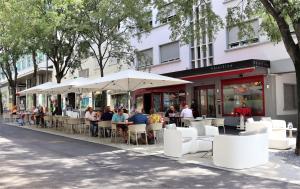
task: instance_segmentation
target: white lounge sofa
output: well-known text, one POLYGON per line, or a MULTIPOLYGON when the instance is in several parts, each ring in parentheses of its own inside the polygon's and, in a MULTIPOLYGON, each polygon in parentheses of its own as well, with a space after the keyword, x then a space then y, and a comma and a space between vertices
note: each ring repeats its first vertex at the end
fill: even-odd
POLYGON ((198 140, 197 131, 195 128, 184 128, 174 127, 176 128, 172 128, 166 129, 164 131, 164 153, 166 156, 177 157, 181 157, 185 154, 192 153, 194 153, 202 151, 208 151, 212 149, 212 145, 210 141, 200 140, 198 140))
POLYGON ((296 144, 296 140, 292 138, 287 138, 286 133, 286 122, 283 120, 278 120, 262 119, 264 120, 246 123, 246 131, 256 130, 259 129, 259 125, 263 125, 268 128, 268 134, 269 148, 273 149, 277 149, 281 150, 290 149, 290 148, 295 146, 296 144))
POLYGON ((269 158, 268 149, 268 133, 260 133, 258 134, 254 134, 246 136, 223 135, 215 136, 213 146, 213 163, 217 166, 233 169, 242 169, 249 168, 257 166, 262 165, 268 162, 269 158))

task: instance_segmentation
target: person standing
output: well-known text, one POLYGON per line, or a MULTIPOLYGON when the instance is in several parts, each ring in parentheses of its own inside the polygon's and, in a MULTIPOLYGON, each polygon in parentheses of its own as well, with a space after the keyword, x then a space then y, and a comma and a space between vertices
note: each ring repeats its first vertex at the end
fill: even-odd
POLYGON ((185 108, 181 111, 180 117, 185 118, 193 118, 193 112, 192 111, 187 104, 183 107, 185 108))
POLYGON ((90 132, 92 136, 93 137, 97 137, 98 133, 98 124, 99 118, 97 118, 97 116, 96 112, 94 112, 92 107, 88 107, 88 108, 85 115, 85 119, 86 119, 90 121, 90 132))

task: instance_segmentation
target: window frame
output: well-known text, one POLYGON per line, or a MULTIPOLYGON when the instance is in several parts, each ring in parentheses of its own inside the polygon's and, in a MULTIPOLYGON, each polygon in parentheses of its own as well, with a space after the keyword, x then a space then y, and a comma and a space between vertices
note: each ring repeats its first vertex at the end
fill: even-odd
POLYGON ((136 68, 139 69, 147 68, 153 66, 154 60, 154 54, 153 47, 149 48, 138 51, 138 53, 140 53, 150 50, 152 51, 151 55, 152 53, 152 60, 150 65, 145 64, 147 65, 144 65, 140 66, 139 56, 140 55, 136 54, 137 60, 136 58, 137 62, 136 68))
MULTIPOLYGON (((241 38, 236 40, 238 41, 230 43, 229 38, 230 30, 235 27, 238 27, 238 32, 239 34, 239 29, 238 25, 236 25, 226 26, 226 49, 228 50, 237 48, 242 47, 248 46, 250 45, 259 43, 261 39, 259 38, 261 37, 259 32, 260 28, 260 22, 259 18, 255 18, 245 21, 244 22, 244 23, 251 22, 258 22, 258 31, 257 36, 252 37, 254 38, 245 39, 241 38), (236 46, 230 46, 233 45, 236 44, 236 46)), ((247 37, 246 35, 245 37, 247 37)))
POLYGON ((160 64, 164 64, 175 61, 179 61, 180 59, 180 45, 178 40, 176 41, 174 41, 167 43, 159 45, 159 54, 160 64), (178 45, 178 58, 172 59, 166 61, 162 61, 162 54, 161 49, 164 45, 165 46, 172 44, 174 44, 177 43, 178 45))

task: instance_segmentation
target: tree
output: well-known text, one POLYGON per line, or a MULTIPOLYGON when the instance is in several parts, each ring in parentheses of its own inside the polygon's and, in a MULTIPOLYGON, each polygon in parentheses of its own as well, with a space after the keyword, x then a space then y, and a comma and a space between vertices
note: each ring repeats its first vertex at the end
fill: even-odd
POLYGON ((18 59, 22 56, 24 52, 23 50, 24 44, 21 38, 19 37, 18 32, 20 24, 20 15, 14 13, 17 9, 15 5, 16 1, 12 0, 11 1, 3 2, 3 0, 0 4, 0 48, 1 49, 0 56, 0 66, 3 73, 7 79, 11 91, 12 99, 12 104, 16 106, 16 98, 17 78, 18 74, 17 63, 18 59))
MULTIPOLYGON (((228 26, 233 25, 238 25, 240 30, 239 35, 241 37, 246 35, 250 36, 253 35, 253 28, 246 21, 256 16, 262 17, 261 27, 272 42, 283 42, 287 52, 294 64, 296 73, 298 105, 298 129, 300 124, 300 113, 299 109, 300 105, 300 28, 300 0, 251 0, 247 1, 241 0, 237 0, 236 6, 228 10, 228 14, 226 18, 227 24, 228 26)), ((205 0, 197 0, 193 1, 187 0, 173 0, 167 7, 164 0, 155 1, 156 5, 161 12, 159 16, 161 18, 165 17, 171 9, 175 10, 176 14, 170 22, 170 27, 173 39, 180 37, 184 42, 189 43, 195 39, 201 39, 202 34, 214 35, 223 25, 223 21, 211 8, 209 1, 205 0)), ((295 153, 300 156, 300 132, 297 132, 297 140, 295 153)))
MULTIPOLYGON (((149 8, 150 2, 149 0, 142 0, 138 2, 134 0, 84 0, 83 7, 84 7, 81 13, 83 20, 81 27, 80 26, 81 35, 84 40, 82 44, 90 48, 92 56, 96 59, 100 69, 100 76, 103 77, 105 68, 110 61, 116 61, 120 67, 123 63, 132 64, 134 59, 135 54, 129 40, 133 35, 139 36, 143 30, 145 32, 150 30, 150 26, 149 22, 151 18, 151 13, 149 8)), ((101 103, 106 105, 106 95, 104 91, 101 96, 101 103)))
MULTIPOLYGON (((79 39, 80 35, 78 31, 78 25, 80 25, 81 19, 79 15, 81 8, 81 2, 76 0, 70 0, 66 1, 60 0, 40 0, 38 1, 30 1, 30 4, 34 10, 38 13, 34 19, 35 25, 32 25, 36 28, 33 32, 39 31, 39 35, 37 44, 39 44, 42 52, 47 55, 50 61, 52 61, 55 71, 55 75, 57 83, 61 83, 62 78, 70 71, 72 72, 80 66, 81 60, 84 55, 84 51, 79 44, 79 39)), ((59 113, 61 113, 61 95, 58 95, 58 101, 59 113)))
MULTIPOLYGON (((42 38, 41 34, 43 29, 39 23, 34 21, 38 17, 39 13, 40 12, 36 9, 32 8, 35 2, 28 0, 30 1, 18 1, 14 2, 15 12, 15 14, 20 15, 18 19, 20 20, 18 27, 19 29, 17 35, 21 38, 24 43, 24 48, 25 54, 31 54, 33 66, 33 83, 32 81, 33 86, 37 85, 37 70, 38 72, 37 54, 41 48, 41 40, 42 38)), ((36 94, 33 94, 33 105, 36 106, 36 94)))

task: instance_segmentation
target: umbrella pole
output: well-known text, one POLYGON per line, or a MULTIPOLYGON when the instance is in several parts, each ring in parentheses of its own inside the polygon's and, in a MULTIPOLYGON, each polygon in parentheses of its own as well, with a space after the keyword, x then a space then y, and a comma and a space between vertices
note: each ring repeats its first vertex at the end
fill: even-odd
POLYGON ((127 106, 129 113, 131 110, 131 104, 130 95, 130 91, 127 92, 127 96, 128 108, 127 106))

